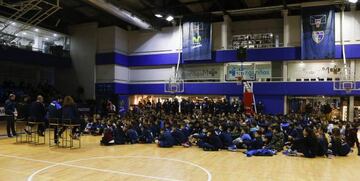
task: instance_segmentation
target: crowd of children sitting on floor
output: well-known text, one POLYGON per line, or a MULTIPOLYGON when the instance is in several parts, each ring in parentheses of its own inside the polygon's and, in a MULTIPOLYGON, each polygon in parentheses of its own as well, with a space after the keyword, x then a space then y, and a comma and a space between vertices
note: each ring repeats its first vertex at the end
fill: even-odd
POLYGON ((236 151, 240 149, 244 149, 247 156, 265 156, 272 155, 284 150, 284 154, 291 156, 302 155, 309 158, 320 156, 328 157, 333 155, 338 156, 345 156, 351 152, 351 148, 355 146, 359 149, 359 142, 357 136, 358 126, 357 122, 345 122, 330 120, 326 120, 326 116, 304 115, 293 114, 287 115, 267 115, 259 114, 251 115, 243 113, 240 109, 198 109, 196 108, 178 111, 178 109, 164 108, 163 104, 151 105, 140 105, 121 117, 113 117, 102 120, 98 117, 93 120, 88 122, 85 129, 85 133, 97 135, 103 135, 101 142, 102 145, 114 145, 144 143, 155 143, 160 147, 166 147, 181 146, 185 147, 196 146, 206 151, 216 151, 223 150, 236 151))

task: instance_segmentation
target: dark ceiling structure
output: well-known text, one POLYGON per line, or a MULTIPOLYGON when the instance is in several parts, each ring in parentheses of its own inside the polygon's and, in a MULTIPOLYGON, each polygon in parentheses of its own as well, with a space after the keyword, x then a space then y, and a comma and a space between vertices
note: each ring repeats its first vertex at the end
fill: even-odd
MULTIPOLYGON (((237 21, 257 19, 276 18, 281 18, 281 9, 289 9, 289 15, 300 14, 300 8, 291 8, 291 5, 309 2, 320 2, 312 0, 101 0, 118 8, 123 9, 138 17, 151 25, 156 29, 166 26, 172 26, 172 23, 160 18, 153 16, 158 13, 164 16, 171 15, 175 17, 175 20, 180 17, 196 17, 207 16, 211 18, 211 21, 223 21, 222 15, 226 14, 230 16, 233 21, 237 21), (251 11, 242 11, 250 8, 251 11)), ((115 16, 107 11, 94 5, 87 0, 60 0, 60 9, 39 24, 40 26, 60 32, 67 33, 67 27, 72 25, 90 22, 98 22, 100 26, 106 26, 115 25, 128 30, 134 29, 138 29, 138 27, 120 18, 115 16)), ((0 7, 0 15, 7 17, 11 16, 12 11, 4 7, 0 7)), ((27 1, 25 0, 0 0, 3 1, 8 1, 12 3, 16 2, 27 1)), ((356 7, 359 8, 359 2, 356 7)), ((45 0, 48 1, 55 1, 53 0, 45 0)))

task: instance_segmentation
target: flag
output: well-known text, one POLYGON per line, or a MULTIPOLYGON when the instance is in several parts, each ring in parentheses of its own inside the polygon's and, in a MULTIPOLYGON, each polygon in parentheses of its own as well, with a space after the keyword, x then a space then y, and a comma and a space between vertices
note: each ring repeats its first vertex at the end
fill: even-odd
POLYGON ((333 6, 325 6, 323 7, 310 7, 302 9, 302 32, 301 53, 302 59, 330 59, 335 57, 335 14, 333 6))

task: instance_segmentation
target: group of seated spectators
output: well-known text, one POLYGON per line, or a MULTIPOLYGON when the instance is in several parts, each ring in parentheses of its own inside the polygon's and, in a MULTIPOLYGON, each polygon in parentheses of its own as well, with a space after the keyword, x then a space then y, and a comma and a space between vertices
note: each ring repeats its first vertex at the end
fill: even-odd
MULTIPOLYGON (((80 116, 78 108, 72 97, 68 96, 63 97, 59 96, 53 98, 45 105, 43 95, 37 95, 35 100, 31 101, 31 96, 23 96, 20 101, 14 94, 10 94, 5 103, 5 113, 12 116, 8 121, 7 128, 9 138, 15 136, 14 119, 43 122, 37 129, 39 135, 43 136, 49 120, 56 119, 63 121, 70 120, 74 123, 78 123, 82 126, 73 128, 73 136, 76 140, 82 133, 96 135, 102 135, 101 144, 106 145, 148 143, 155 143, 160 147, 166 147, 181 146, 185 147, 196 146, 206 151, 213 151, 224 150, 235 151, 244 150, 248 156, 257 155, 273 155, 281 151, 285 154, 291 156, 301 155, 311 158, 319 156, 345 156, 351 152, 355 145, 359 150, 359 142, 357 136, 359 122, 355 120, 350 122, 345 122, 338 120, 328 120, 329 116, 318 114, 308 114, 268 115, 260 113, 250 114, 245 112, 241 101, 235 101, 231 103, 224 101, 214 101, 206 99, 202 101, 183 100, 180 102, 176 100, 155 103, 149 101, 140 103, 120 116, 116 111, 116 106, 109 100, 104 103, 104 113, 91 116, 80 116)), ((58 140, 65 128, 60 128, 54 131, 55 144, 58 140)), ((30 129, 26 127, 24 131, 28 134, 30 129)))
POLYGON ((357 136, 358 126, 358 122, 344 122, 337 120, 327 120, 328 116, 322 115, 312 115, 308 114, 302 115, 297 114, 281 115, 247 114, 240 108, 241 103, 236 102, 225 108, 226 102, 219 102, 210 107, 206 102, 200 102, 201 106, 195 106, 185 111, 184 107, 177 107, 178 103, 175 99, 173 102, 169 101, 155 103, 147 102, 139 105, 121 117, 109 117, 100 121, 98 119, 90 120, 86 127, 86 131, 98 134, 103 134, 101 141, 102 145, 130 144, 141 143, 157 143, 159 147, 166 147, 181 146, 185 147, 196 146, 206 151, 215 151, 222 150, 237 151, 243 148, 248 156, 273 155, 281 151, 285 154, 291 156, 303 155, 304 157, 313 158, 319 156, 329 157, 333 155, 340 156, 345 156, 351 152, 351 148, 355 146, 359 149, 359 142, 357 136))
MULTIPOLYGON (((4 106, 7 117, 7 131, 8 137, 12 137, 17 135, 14 124, 16 119, 17 121, 36 122, 40 123, 35 129, 39 136, 44 136, 45 131, 49 124, 49 120, 54 120, 62 122, 69 121, 72 123, 76 124, 76 123, 80 124, 80 115, 77 106, 75 102, 71 96, 65 96, 64 98, 60 96, 52 99, 52 101, 47 104, 44 101, 44 97, 41 95, 37 95, 35 100, 31 101, 31 96, 23 96, 21 100, 16 99, 16 94, 10 94, 8 99, 5 102, 4 106)), ((59 130, 55 128, 54 137, 55 143, 58 143, 58 138, 65 131, 65 127, 63 127, 59 130)), ((80 128, 75 126, 72 132, 74 135, 70 135, 75 139, 79 137, 80 133, 80 128)), ((23 131, 30 135, 33 129, 31 124, 27 124, 27 125, 23 131)))

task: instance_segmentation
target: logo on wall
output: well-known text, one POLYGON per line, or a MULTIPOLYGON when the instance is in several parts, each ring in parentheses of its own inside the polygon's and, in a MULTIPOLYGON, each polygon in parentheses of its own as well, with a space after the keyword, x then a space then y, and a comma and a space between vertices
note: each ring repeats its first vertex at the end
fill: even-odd
POLYGON ((323 71, 327 71, 327 73, 330 73, 337 74, 341 72, 341 68, 340 68, 335 65, 334 67, 323 67, 322 69, 323 71))
POLYGON ((326 25, 326 19, 327 19, 325 14, 321 14, 323 15, 316 15, 310 16, 310 25, 313 27, 312 36, 313 41, 318 44, 324 39, 325 35, 325 28, 327 28, 322 26, 322 25, 326 25))

